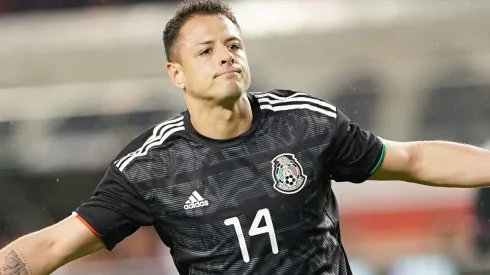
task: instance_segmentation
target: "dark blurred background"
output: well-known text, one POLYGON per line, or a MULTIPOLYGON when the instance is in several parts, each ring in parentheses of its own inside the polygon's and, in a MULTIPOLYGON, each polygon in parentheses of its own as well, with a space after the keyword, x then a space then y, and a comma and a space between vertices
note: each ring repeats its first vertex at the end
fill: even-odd
POLYGON ((2 0, 0 3, 0 12, 7 13, 29 12, 34 11, 61 11, 61 12, 72 9, 107 6, 118 6, 145 3, 179 3, 182 1, 174 0, 44 0, 40 1, 36 0, 2 0))

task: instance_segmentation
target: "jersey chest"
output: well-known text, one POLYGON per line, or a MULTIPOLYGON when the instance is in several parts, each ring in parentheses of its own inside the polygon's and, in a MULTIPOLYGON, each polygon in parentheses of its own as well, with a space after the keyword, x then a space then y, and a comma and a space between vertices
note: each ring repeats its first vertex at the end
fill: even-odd
MULTIPOLYGON (((168 177, 155 182, 156 187, 150 203, 159 217, 159 230, 168 232, 172 238, 175 256, 185 262, 195 260, 196 255, 213 255, 223 260, 227 257, 242 257, 244 263, 265 254, 275 254, 294 245, 302 231, 309 232, 324 225, 330 227, 331 220, 325 221, 325 212, 329 192, 325 192, 330 187, 327 167, 325 163, 327 146, 318 139, 303 140, 300 133, 296 142, 291 139, 279 140, 281 136, 268 134, 261 137, 252 139, 236 147, 223 149, 195 147, 190 148, 185 144, 173 147, 174 152, 184 152, 161 161, 167 165, 168 177)), ((281 132, 283 137, 287 134, 281 132)))
POLYGON ((314 146, 306 149, 295 150, 291 147, 233 158, 228 161, 218 162, 212 160, 218 157, 207 153, 206 158, 187 160, 192 162, 201 161, 204 168, 184 175, 176 173, 174 178, 167 179, 165 183, 165 193, 170 194, 169 199, 157 202, 161 211, 161 225, 172 235, 175 256, 182 260, 191 262, 196 259, 195 253, 201 255, 212 255, 223 260, 236 256, 240 262, 248 262, 263 255, 276 254, 294 246, 302 231, 318 230, 320 224, 332 223, 325 220, 326 201, 328 196, 325 190, 330 188, 322 160, 323 154, 322 147, 314 146))
POLYGON ((312 131, 313 125, 301 127, 297 125, 308 123, 297 123, 291 124, 291 119, 277 118, 267 121, 263 128, 252 138, 236 146, 225 148, 213 148, 196 146, 191 149, 185 144, 176 147, 174 152, 189 152, 181 155, 172 154, 169 169, 170 179, 164 184, 170 188, 175 197, 179 197, 184 216, 188 215, 192 216, 210 213, 227 209, 238 208, 244 205, 259 205, 268 200, 293 200, 311 191, 318 181, 324 181, 328 172, 325 162, 327 144, 325 144, 324 134, 312 131), (204 209, 194 213, 190 209, 204 209))
MULTIPOLYGON (((321 163, 318 159, 321 155, 314 152, 293 152, 289 151, 264 152, 251 156, 239 157, 224 161, 209 163, 216 156, 206 155, 206 159, 202 160, 201 169, 195 170, 188 173, 178 173, 173 177, 167 178, 160 189, 167 194, 171 194, 172 198, 167 200, 163 199, 157 203, 164 205, 170 210, 168 218, 203 218, 214 213, 252 206, 267 205, 271 200, 276 202, 287 201, 291 203, 297 200, 300 204, 306 196, 317 189, 319 182, 324 181, 325 177, 322 170, 321 163)), ((196 162, 200 160, 193 159, 188 161, 196 162)))

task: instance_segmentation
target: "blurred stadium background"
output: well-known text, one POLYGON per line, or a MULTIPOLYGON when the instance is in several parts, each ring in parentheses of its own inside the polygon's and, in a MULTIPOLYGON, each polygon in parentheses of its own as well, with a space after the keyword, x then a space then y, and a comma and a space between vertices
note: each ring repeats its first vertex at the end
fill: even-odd
MULTIPOLYGON (((51 224, 69 215, 74 208, 89 198, 110 161, 126 143, 147 128, 185 107, 182 97, 166 78, 164 49, 161 40, 161 31, 178 6, 176 1, 109 0, 0 0, 0 178, 0 247, 21 235, 51 224)), ((419 0, 335 0, 313 1, 246 0, 231 2, 243 30, 253 77, 252 91, 280 87, 304 91, 337 104, 357 123, 385 138, 397 140, 446 139, 490 147, 490 1, 476 0, 437 1, 419 0)), ((361 185, 335 183, 335 189, 340 205, 343 239, 356 275, 423 275, 490 274, 488 217, 490 213, 488 190, 439 189, 396 182, 384 183, 369 182, 361 185)), ((56 274, 177 274, 167 251, 151 228, 143 228, 118 246, 113 253, 102 252, 71 264, 59 270, 56 274)))

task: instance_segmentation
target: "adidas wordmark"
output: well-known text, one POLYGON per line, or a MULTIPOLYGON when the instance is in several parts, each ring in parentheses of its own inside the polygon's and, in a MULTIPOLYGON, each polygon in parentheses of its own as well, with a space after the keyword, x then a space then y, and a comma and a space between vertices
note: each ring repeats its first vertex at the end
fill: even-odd
POLYGON ((204 200, 200 194, 196 191, 195 190, 186 202, 184 206, 185 211, 186 210, 208 206, 209 204, 208 200, 204 200))

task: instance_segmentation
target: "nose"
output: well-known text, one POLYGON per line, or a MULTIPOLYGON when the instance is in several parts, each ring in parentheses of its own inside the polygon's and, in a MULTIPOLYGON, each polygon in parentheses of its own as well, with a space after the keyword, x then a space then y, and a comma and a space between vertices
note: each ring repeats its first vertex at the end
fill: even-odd
POLYGON ((227 59, 225 59, 221 61, 221 64, 224 65, 226 64, 233 65, 235 62, 234 58, 231 56, 227 59))
POLYGON ((220 57, 221 61, 221 65, 227 65, 225 64, 232 65, 235 63, 235 58, 232 52, 224 45, 223 45, 220 57))

